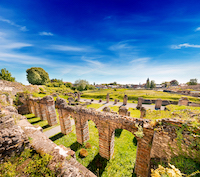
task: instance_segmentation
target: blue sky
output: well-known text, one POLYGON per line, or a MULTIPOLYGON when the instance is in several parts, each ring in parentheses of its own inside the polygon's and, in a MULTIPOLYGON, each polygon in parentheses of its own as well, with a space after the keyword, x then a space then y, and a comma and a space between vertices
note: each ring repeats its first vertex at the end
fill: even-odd
POLYGON ((9 70, 18 82, 28 84, 26 77, 26 69, 33 67, 43 67, 49 74, 50 78, 62 79, 73 83, 78 79, 85 79, 92 83, 107 83, 116 81, 117 83, 126 84, 126 83, 135 84, 144 83, 148 77, 158 83, 175 79, 182 83, 188 82, 192 78, 200 79, 200 1, 188 0, 147 1, 141 0, 103 0, 99 1, 61 0, 0 0, 0 69, 5 68, 9 70))

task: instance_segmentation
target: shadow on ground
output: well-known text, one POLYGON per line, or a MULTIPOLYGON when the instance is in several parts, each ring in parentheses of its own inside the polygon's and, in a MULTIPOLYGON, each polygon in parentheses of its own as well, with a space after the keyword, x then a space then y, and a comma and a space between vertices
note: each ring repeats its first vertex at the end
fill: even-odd
POLYGON ((64 136, 64 134, 60 133, 57 134, 49 138, 50 139, 53 141, 54 141, 64 136))
POLYGON ((70 149, 76 152, 84 146, 80 144, 76 141, 75 143, 74 141, 74 143, 70 145, 70 149))
POLYGON ((38 121, 31 122, 31 124, 35 124, 41 122, 41 120, 36 120, 38 121))
POLYGON ((42 129, 45 129, 50 127, 51 126, 47 124, 47 125, 42 126, 42 129))
POLYGON ((115 132, 115 136, 119 138, 123 130, 124 129, 116 129, 115 132))
POLYGON ((107 166, 108 160, 100 156, 99 153, 98 153, 90 163, 90 164, 86 167, 96 175, 100 177, 104 171, 105 167, 107 166))

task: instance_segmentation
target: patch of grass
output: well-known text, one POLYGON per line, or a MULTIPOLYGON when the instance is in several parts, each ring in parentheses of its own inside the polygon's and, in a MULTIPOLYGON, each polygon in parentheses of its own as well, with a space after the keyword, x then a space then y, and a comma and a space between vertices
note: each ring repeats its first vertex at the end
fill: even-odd
MULTIPOLYGON (((165 92, 158 91, 152 90, 142 90, 124 89, 117 89, 115 92, 114 89, 103 89, 101 90, 96 90, 90 91, 92 90, 84 91, 83 90, 83 95, 81 95, 82 98, 86 98, 91 99, 91 98, 96 99, 101 99, 106 100, 106 96, 108 92, 110 95, 110 99, 119 99, 122 103, 125 93, 128 97, 128 102, 131 103, 132 103, 132 101, 138 102, 138 97, 142 97, 145 99, 156 99, 160 98, 164 100, 178 101, 182 96, 186 97, 184 95, 172 94, 165 92)), ((186 96, 188 97, 190 101, 200 103, 200 99, 199 99, 195 97, 186 96)))
POLYGON ((102 104, 94 103, 87 105, 87 108, 93 108, 97 109, 101 107, 102 106, 104 106, 102 104))
MULTIPOLYGON (((140 111, 134 108, 129 108, 128 111, 130 111, 130 116, 134 118, 139 118, 140 116, 140 111)), ((118 113, 119 109, 119 106, 109 106, 111 110, 112 110, 118 113)))
POLYGON ((86 143, 82 145, 78 143, 77 143, 75 131, 75 125, 72 126, 73 131, 69 134, 68 135, 60 136, 60 138, 55 138, 56 135, 50 138, 51 139, 58 145, 62 144, 67 147, 69 147, 73 150, 75 151, 77 161, 84 165, 86 167, 98 176, 106 177, 109 176, 124 176, 129 177, 127 176, 132 176, 134 166, 136 157, 136 149, 137 149, 134 136, 133 134, 125 130, 116 130, 114 153, 113 158, 109 161, 103 158, 99 155, 99 140, 98 131, 93 121, 88 121, 89 127, 89 134, 90 138, 87 142, 90 143, 91 147, 87 149, 88 153, 88 156, 84 158, 79 158, 79 153, 82 148, 86 148, 86 143))

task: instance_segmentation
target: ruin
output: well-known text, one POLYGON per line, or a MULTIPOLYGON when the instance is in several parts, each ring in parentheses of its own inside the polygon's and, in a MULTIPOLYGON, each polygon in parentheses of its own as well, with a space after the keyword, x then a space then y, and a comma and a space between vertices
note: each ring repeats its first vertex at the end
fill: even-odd
POLYGON ((145 118, 146 116, 146 109, 143 107, 141 107, 140 110, 141 113, 140 118, 145 118))
POLYGON ((109 103, 109 92, 106 96, 106 103, 109 103))
POLYGON ((155 103, 155 108, 156 110, 160 110, 162 105, 162 99, 157 99, 155 103))
MULTIPOLYGON (((176 131, 176 127, 181 127, 185 122, 182 120, 172 119, 168 119, 156 120, 155 124, 152 125, 150 120, 142 118, 133 118, 128 116, 129 114, 126 107, 126 109, 121 108, 124 112, 119 114, 124 114, 124 116, 107 112, 100 112, 93 109, 86 109, 80 106, 69 106, 63 98, 57 98, 56 103, 56 107, 58 108, 61 130, 63 134, 69 134, 71 131, 71 117, 74 119, 76 131, 77 142, 82 144, 89 140, 89 133, 88 120, 92 120, 95 124, 98 130, 99 134, 99 155, 109 160, 112 156, 114 151, 114 145, 115 129, 125 129, 134 134, 137 140, 137 151, 135 168, 135 172, 138 176, 142 177, 146 177, 150 175, 150 162, 151 158, 164 158, 169 159, 175 155, 178 155, 180 149, 176 139, 177 138, 176 131), (138 136, 139 127, 143 128, 141 129, 142 136, 138 136)), ((56 117, 55 112, 54 101, 51 96, 46 96, 46 98, 28 98, 27 102, 32 104, 27 104, 32 112, 41 116, 46 116, 47 120, 56 117), (43 103, 43 108, 37 105, 43 103), (41 114, 44 108, 44 115, 41 114), (38 106, 41 109, 37 110, 38 106)), ((191 148, 191 143, 199 141, 199 136, 188 135, 187 130, 183 130, 182 134, 184 139, 187 140, 187 143, 181 144, 181 150, 185 152, 189 156, 192 158, 196 157, 200 157, 200 150, 197 148, 191 148), (190 147, 191 151, 186 150, 190 147)))
POLYGON ((185 105, 183 106, 188 106, 189 102, 188 98, 186 97, 181 97, 181 99, 179 99, 178 105, 180 106, 185 105))
POLYGON ((142 107, 143 99, 142 97, 138 97, 138 103, 136 108, 139 109, 142 107))
POLYGON ((123 105, 127 105, 128 97, 127 95, 124 95, 123 101, 123 105))

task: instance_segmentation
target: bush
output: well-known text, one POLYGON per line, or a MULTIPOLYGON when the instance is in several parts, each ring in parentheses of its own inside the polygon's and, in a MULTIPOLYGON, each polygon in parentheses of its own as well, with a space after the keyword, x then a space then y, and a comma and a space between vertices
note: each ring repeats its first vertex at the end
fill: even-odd
POLYGON ((88 156, 88 154, 87 150, 82 148, 79 153, 80 157, 84 158, 84 157, 88 156))

